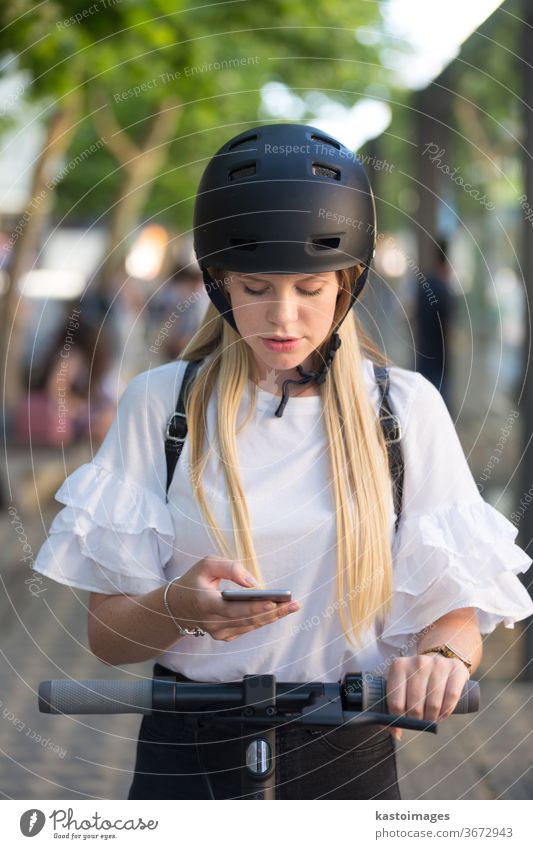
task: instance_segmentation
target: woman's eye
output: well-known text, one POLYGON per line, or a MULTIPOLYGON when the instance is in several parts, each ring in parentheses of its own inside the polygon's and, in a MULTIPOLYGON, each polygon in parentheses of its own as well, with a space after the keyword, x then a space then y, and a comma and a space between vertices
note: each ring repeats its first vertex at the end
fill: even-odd
MULTIPOLYGON (((305 296, 312 296, 319 295, 322 290, 320 289, 312 291, 304 290, 299 289, 298 291, 305 296)), ((266 290, 260 291, 253 290, 248 288, 249 287, 244 286, 244 291, 249 294, 256 295, 263 295, 266 290)))

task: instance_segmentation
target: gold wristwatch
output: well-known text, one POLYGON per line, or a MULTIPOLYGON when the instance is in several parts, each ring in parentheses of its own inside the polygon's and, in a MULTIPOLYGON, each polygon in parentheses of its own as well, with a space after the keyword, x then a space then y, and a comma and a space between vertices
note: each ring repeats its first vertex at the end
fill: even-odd
POLYGON ((445 644, 427 649, 418 654, 425 654, 434 652, 439 653, 448 658, 457 658, 464 663, 471 674, 472 662, 457 652, 445 643, 445 644))

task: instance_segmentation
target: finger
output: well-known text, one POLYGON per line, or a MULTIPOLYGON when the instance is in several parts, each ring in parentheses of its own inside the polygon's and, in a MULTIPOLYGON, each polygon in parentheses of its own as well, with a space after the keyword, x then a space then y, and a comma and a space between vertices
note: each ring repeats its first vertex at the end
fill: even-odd
POLYGON ((387 708, 390 714, 401 714, 405 712, 406 697, 407 691, 407 679, 406 681, 407 666, 402 659, 398 659, 392 662, 387 679, 387 708))
POLYGON ((227 601, 220 597, 220 603, 217 608, 217 613, 236 624, 251 620, 265 613, 271 613, 277 609, 277 603, 266 600, 250 601, 246 602, 242 601, 227 601))
POLYGON ((423 719, 430 721, 437 721, 440 716, 448 678, 450 671, 447 659, 438 655, 433 661, 427 686, 423 715, 423 719))
POLYGON ((452 666, 452 670, 447 680, 439 718, 441 721, 448 718, 453 712, 458 702, 465 684, 469 677, 468 672, 461 660, 447 659, 452 666))
POLYGON ((243 627, 249 625, 258 625, 263 624, 268 620, 264 617, 273 617, 276 613, 278 606, 273 602, 266 601, 248 602, 226 602, 220 596, 215 603, 214 609, 225 626, 232 627, 243 627))
POLYGON ((406 708, 405 712, 408 716, 419 719, 423 718, 427 690, 431 672, 432 662, 431 658, 420 656, 414 659, 416 664, 411 670, 407 680, 406 708))
POLYGON ((386 731, 395 739, 401 739, 403 733, 403 729, 390 726, 378 725, 377 728, 382 729, 386 731))
POLYGON ((255 616, 249 618, 247 622, 255 628, 259 628, 272 623, 298 610, 300 606, 297 602, 288 602, 281 604, 274 604, 274 608, 255 616))
POLYGON ((276 603, 276 608, 272 611, 261 615, 256 622, 256 627, 262 627, 285 617, 300 610, 300 603, 293 601, 282 603, 276 603))
POLYGON ((272 622, 290 612, 296 612, 300 607, 298 602, 292 602, 277 603, 269 601, 263 601, 254 603, 224 602, 225 607, 222 608, 222 616, 226 615, 227 611, 230 610, 230 618, 227 622, 238 626, 245 624, 253 624, 258 627, 265 624, 272 622))
POLYGON ((223 631, 221 636, 216 638, 225 642, 231 642, 236 639, 240 636, 251 631, 256 629, 250 627, 239 629, 232 629, 232 631, 223 631))
POLYGON ((226 579, 245 587, 252 587, 257 586, 257 582, 255 578, 243 565, 240 561, 232 560, 215 556, 210 556, 203 559, 203 563, 202 570, 208 581, 216 588, 221 579, 226 579))
POLYGON ((296 602, 288 602, 281 604, 268 603, 274 605, 273 609, 269 609, 269 611, 261 614, 257 614, 247 617, 240 617, 237 619, 230 619, 222 617, 224 631, 234 632, 234 629, 241 630, 252 630, 272 623, 280 619, 299 609, 299 604, 296 602), (295 611, 291 609, 292 605, 298 605, 295 611))
POLYGON ((229 628, 225 627, 217 633, 216 639, 229 642, 242 635, 256 630, 258 626, 254 625, 248 625, 243 627, 233 627, 229 628))

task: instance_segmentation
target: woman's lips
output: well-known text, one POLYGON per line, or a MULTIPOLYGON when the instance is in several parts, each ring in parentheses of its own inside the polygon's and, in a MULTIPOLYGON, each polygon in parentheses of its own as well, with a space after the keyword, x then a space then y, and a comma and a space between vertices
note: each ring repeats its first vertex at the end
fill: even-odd
POLYGON ((301 340, 301 338, 288 341, 279 341, 262 337, 262 341, 269 350, 277 352, 289 352, 293 350, 297 347, 301 340))

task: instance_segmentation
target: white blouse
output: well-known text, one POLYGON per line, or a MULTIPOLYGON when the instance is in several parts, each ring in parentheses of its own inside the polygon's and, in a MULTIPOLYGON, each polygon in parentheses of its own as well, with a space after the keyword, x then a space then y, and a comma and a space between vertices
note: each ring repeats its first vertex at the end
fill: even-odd
MULTIPOLYGON (((381 628, 376 622, 366 633, 363 647, 356 652, 343 633, 336 594, 336 536, 334 502, 328 483, 329 458, 320 396, 291 397, 281 419, 273 416, 281 398, 259 388, 255 416, 237 437, 239 467, 249 511, 255 548, 267 588, 288 588, 302 608, 279 621, 245 634, 231 643, 187 635, 157 658, 162 664, 198 681, 230 681, 252 673, 274 673, 279 681, 340 681, 347 672, 368 671, 386 676, 389 664, 400 654, 416 654, 415 634, 449 611, 474 606, 482 635, 490 633, 502 620, 507 628, 533 614, 533 602, 516 574, 526 571, 533 560, 514 543, 518 530, 501 513, 483 500, 472 476, 447 407, 437 389, 419 373, 393 366, 390 370, 390 405, 401 421, 404 474, 402 516, 397 534, 391 495, 390 520, 394 583, 392 608, 381 628)), ((167 422, 175 403, 187 363, 177 360, 136 376, 123 392, 113 424, 91 463, 84 464, 66 479, 54 497, 65 506, 56 516, 33 568, 60 583, 94 592, 144 594, 183 573, 208 554, 221 554, 194 498, 189 475, 189 445, 186 439, 165 504, 166 464, 163 441, 167 422)), ((211 451, 203 480, 211 511, 232 549, 231 520, 228 496, 216 455, 215 426, 217 391, 209 401, 206 420, 211 451)), ((380 395, 370 360, 364 360, 364 378, 377 415, 380 395)), ((239 424, 248 409, 250 382, 239 412, 239 424)), ((218 590, 236 586, 224 579, 218 590)))

